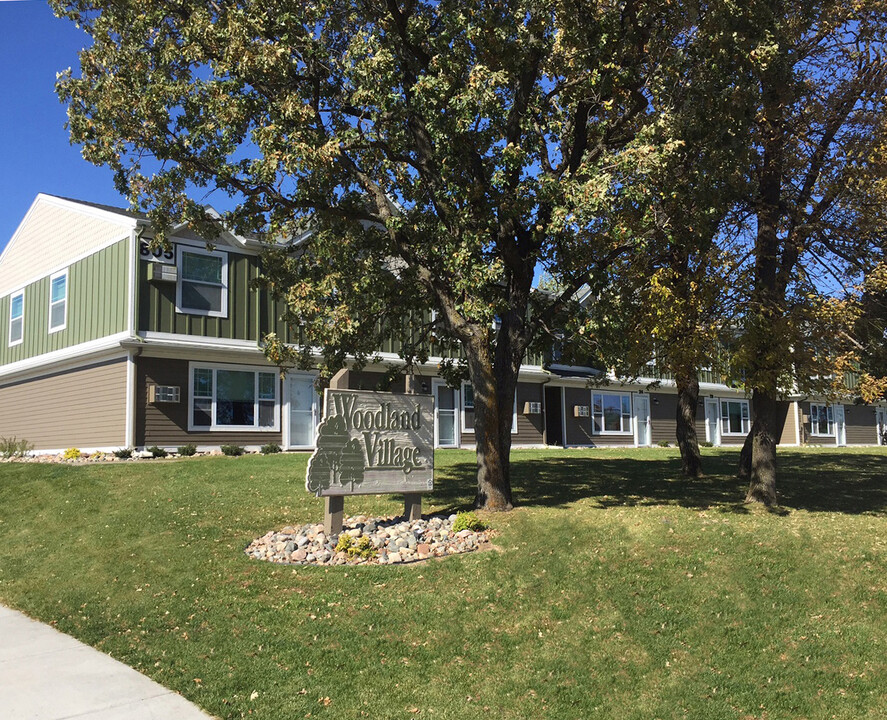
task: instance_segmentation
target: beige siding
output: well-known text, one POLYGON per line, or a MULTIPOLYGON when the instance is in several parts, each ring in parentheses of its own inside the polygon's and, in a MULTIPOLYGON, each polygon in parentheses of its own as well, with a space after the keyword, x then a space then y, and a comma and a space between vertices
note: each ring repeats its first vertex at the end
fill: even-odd
POLYGON ((798 421, 797 412, 797 405, 793 402, 786 402, 785 404, 782 429, 778 443, 782 445, 796 445, 797 441, 796 434, 796 430, 798 421))
MULTIPOLYGON (((283 434, 279 431, 259 432, 255 431, 199 432, 188 432, 189 395, 189 364, 187 360, 179 360, 139 357, 136 361, 136 445, 148 447, 155 445, 163 447, 175 447, 186 444, 193 444, 201 446, 216 446, 224 444, 259 446, 272 442, 281 443, 283 434), (181 390, 181 401, 176 404, 169 403, 151 404, 147 402, 148 386, 152 384, 179 386, 181 390)), ((278 387, 279 397, 282 397, 282 389, 278 387)))
MULTIPOLYGON (((668 442, 672 444, 676 443, 678 395, 651 392, 650 397, 650 410, 652 430, 651 434, 654 445, 662 441, 668 442)), ((705 442, 705 428, 704 407, 701 395, 697 405, 696 420, 695 424, 698 442, 705 442)))
POLYGON ((34 444, 36 450, 116 446, 122 446, 124 442, 126 395, 126 359, 115 360, 57 373, 39 378, 0 386, 0 436, 23 438, 34 444))
POLYGON ((131 221, 123 217, 119 223, 88 214, 89 210, 83 213, 74 210, 49 198, 38 198, 4 254, 0 263, 0 298, 28 283, 68 264, 77 258, 111 243, 129 236, 131 221))
POLYGON ((517 433, 512 435, 512 444, 517 445, 541 445, 543 441, 544 421, 544 416, 541 412, 537 414, 524 414, 524 407, 527 402, 543 403, 543 385, 538 383, 518 383, 517 392, 517 433))
POLYGON ((874 407, 869 405, 858 405, 846 404, 845 408, 846 430, 846 445, 873 445, 877 444, 876 412, 874 407))

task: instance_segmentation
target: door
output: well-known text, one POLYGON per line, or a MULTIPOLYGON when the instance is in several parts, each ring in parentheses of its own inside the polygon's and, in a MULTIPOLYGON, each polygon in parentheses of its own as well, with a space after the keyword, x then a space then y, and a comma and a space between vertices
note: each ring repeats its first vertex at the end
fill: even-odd
POLYGON ((639 447, 648 446, 652 445, 651 438, 650 405, 648 395, 635 394, 634 399, 634 411, 636 431, 636 442, 639 447))
POLYGON ((887 444, 887 409, 883 408, 878 408, 876 411, 877 425, 877 441, 879 445, 883 445, 887 444))
POLYGON ((563 447, 563 420, 562 389, 559 387, 546 387, 544 393, 544 400, 546 439, 547 446, 556 446, 563 447))
POLYGON ((720 419, 719 400, 712 398, 707 398, 705 402, 706 434, 706 440, 714 445, 720 445, 720 419))
POLYGON ((459 396, 458 391, 442 383, 435 383, 434 388, 435 410, 435 446, 442 448, 452 448, 459 447, 458 416, 458 402, 459 396))
POLYGON ((314 448, 316 435, 316 427, 319 421, 318 402, 318 395, 314 389, 314 377, 290 374, 287 378, 288 388, 287 400, 288 404, 288 417, 289 421, 288 448, 314 448))
POLYGON ((834 406, 834 418, 836 434, 836 443, 838 446, 842 446, 846 445, 846 426, 844 406, 840 404, 834 406))

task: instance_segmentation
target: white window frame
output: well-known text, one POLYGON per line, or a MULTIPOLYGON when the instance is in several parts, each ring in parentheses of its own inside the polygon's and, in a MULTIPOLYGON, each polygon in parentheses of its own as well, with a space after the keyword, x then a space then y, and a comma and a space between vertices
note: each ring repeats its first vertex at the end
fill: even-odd
POLYGON ((23 288, 21 290, 11 293, 9 297, 9 323, 8 346, 13 347, 23 343, 24 335, 25 309, 25 292, 23 288), (20 318, 13 318, 12 311, 14 299, 21 297, 22 309, 20 318), (21 324, 21 332, 18 340, 12 340, 12 325, 17 319, 21 324))
POLYGON ((816 403, 810 402, 810 435, 813 437, 836 437, 836 423, 835 423, 833 406, 826 403, 816 403), (825 409, 826 416, 827 432, 825 433, 820 432, 818 427, 819 423, 819 413, 825 409), (814 413, 816 416, 816 421, 814 421, 814 413))
POLYGON ((227 318, 228 312, 229 278, 228 267, 228 252, 216 250, 210 251, 205 249, 183 244, 177 244, 176 251, 176 265, 178 269, 176 281, 176 313, 183 314, 227 318), (183 257, 184 253, 221 258, 222 262, 221 273, 221 309, 217 311, 183 307, 182 300, 182 282, 188 282, 215 287, 219 287, 214 283, 208 283, 184 279, 184 268, 183 257))
POLYGON ((196 432, 213 432, 236 431, 261 432, 280 432, 281 390, 281 381, 275 368, 247 365, 193 362, 189 364, 188 393, 188 430, 196 432), (254 404, 255 425, 220 425, 216 424, 217 416, 217 395, 218 387, 217 370, 224 370, 253 373, 255 393, 254 404), (211 425, 194 425, 194 378, 195 370, 212 370, 211 425), (275 376, 274 423, 270 426, 259 426, 259 408, 260 404, 259 389, 259 373, 273 374, 275 376))
POLYGON ((607 435, 630 436, 634 436, 633 407, 631 393, 617 392, 593 392, 590 393, 591 397, 590 409, 591 429, 593 435, 607 435), (603 396, 612 396, 620 398, 620 424, 623 429, 619 430, 606 430, 605 427, 603 411, 603 396), (595 413, 595 397, 602 397, 601 403, 602 411, 600 416, 595 413), (628 397, 629 405, 628 414, 622 413, 623 399, 628 397), (595 420, 600 417, 600 430, 596 429, 595 420), (628 425, 626 430, 626 420, 628 425))
MULTIPOLYGON (((719 398, 719 415, 718 419, 719 425, 719 435, 722 437, 727 436, 740 437, 747 436, 751 428, 750 411, 750 407, 748 399, 740 398, 719 398), (735 432, 725 429, 724 422, 725 415, 724 410, 725 405, 729 406, 730 402, 739 404, 745 409, 740 411, 741 427, 741 432, 735 432)), ((729 411, 726 416, 729 420, 729 411)))
POLYGON ((67 312, 69 293, 69 268, 66 268, 50 276, 48 302, 48 333, 51 334, 65 329, 67 325, 67 312), (53 282, 61 277, 65 277, 65 294, 63 299, 53 302, 52 297, 52 290, 53 282), (52 311, 54 305, 58 305, 64 303, 64 319, 61 325, 53 327, 52 323, 52 311))
MULTIPOLYGON (((466 406, 465 401, 466 393, 465 391, 466 387, 471 387, 471 383, 467 381, 463 381, 460 387, 460 425, 462 433, 474 434, 474 427, 466 427, 466 410, 470 409, 474 413, 473 391, 472 394, 472 403, 470 407, 466 406)), ((511 434, 517 434, 518 430, 517 395, 517 389, 515 389, 515 393, 513 409, 511 434)))

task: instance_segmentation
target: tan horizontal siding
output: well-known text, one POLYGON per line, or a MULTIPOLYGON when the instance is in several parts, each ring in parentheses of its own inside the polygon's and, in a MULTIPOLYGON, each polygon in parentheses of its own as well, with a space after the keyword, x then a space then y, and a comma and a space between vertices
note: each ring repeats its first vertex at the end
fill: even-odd
MULTIPOLYGON (((225 444, 248 445, 252 446, 282 442, 282 431, 259 432, 255 431, 188 432, 189 399, 188 394, 189 381, 188 372, 189 364, 187 360, 176 360, 156 358, 136 358, 136 446, 147 446, 175 447, 186 444, 213 446, 225 444), (181 403, 148 404, 147 397, 149 384, 180 386, 181 390, 181 403)), ((279 387, 279 397, 283 397, 279 387)))
MULTIPOLYGON (((673 444, 677 442, 677 417, 678 395, 659 393, 650 393, 650 412, 652 428, 651 435, 653 445, 663 441, 673 444)), ((704 442, 706 435, 704 407, 701 396, 697 408, 695 423, 698 442, 704 442)))
POLYGON ((798 412, 797 405, 793 402, 785 402, 784 415, 782 429, 778 443, 784 445, 795 445, 797 441, 796 436, 796 431, 798 420, 798 412))
POLYGON ((872 445, 877 444, 876 410, 873 406, 863 405, 845 405, 846 431, 846 444, 851 445, 872 445))
POLYGON ((530 445, 543 444, 544 413, 524 415, 524 403, 529 402, 543 403, 543 386, 538 383, 518 383, 517 390, 517 433, 512 435, 512 444, 521 445, 530 445))
POLYGON ((25 439, 34 445, 37 450, 76 447, 95 447, 122 446, 125 440, 126 406, 126 359, 120 358, 114 360, 44 376, 40 378, 8 384, 0 387, 0 436, 25 439))

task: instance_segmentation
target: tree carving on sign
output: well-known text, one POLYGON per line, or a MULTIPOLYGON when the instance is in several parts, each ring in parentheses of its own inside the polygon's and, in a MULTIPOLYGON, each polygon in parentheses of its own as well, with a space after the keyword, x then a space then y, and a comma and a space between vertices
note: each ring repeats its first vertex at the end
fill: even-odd
POLYGON ((349 439, 344 419, 339 416, 333 416, 324 420, 318 427, 317 448, 315 453, 310 459, 307 474, 306 487, 308 491, 317 494, 334 486, 343 486, 349 484, 352 491, 364 481, 364 456, 358 440, 349 439))

